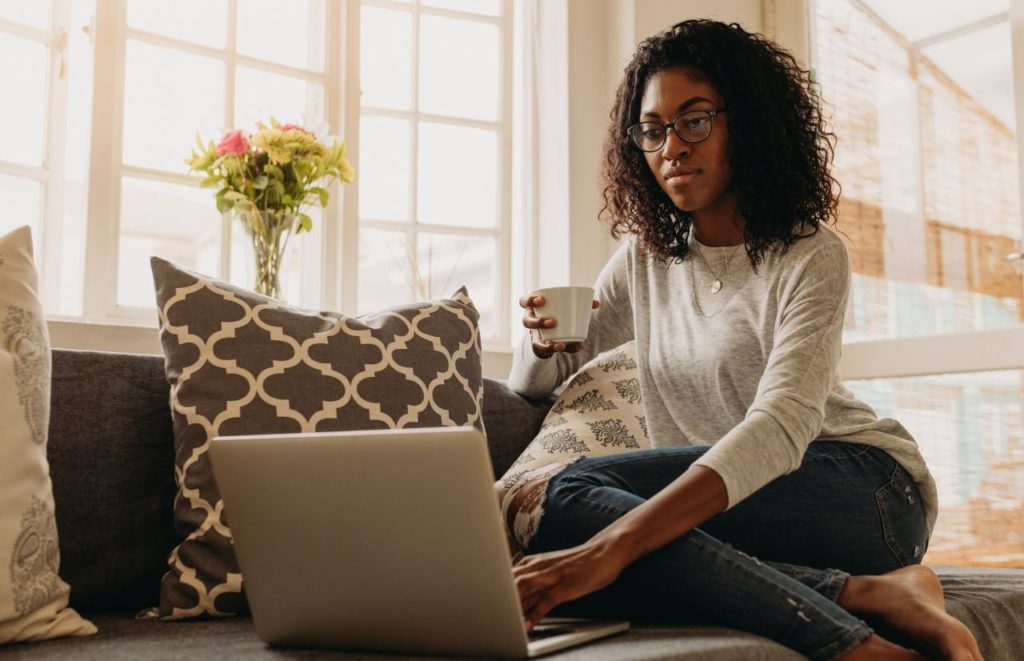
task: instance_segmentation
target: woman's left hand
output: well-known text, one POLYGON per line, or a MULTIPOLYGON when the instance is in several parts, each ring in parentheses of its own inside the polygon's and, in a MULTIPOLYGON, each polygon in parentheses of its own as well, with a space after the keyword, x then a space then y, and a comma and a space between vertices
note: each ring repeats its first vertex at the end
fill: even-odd
POLYGON ((528 631, 532 628, 558 604, 576 599, 605 587, 613 582, 630 562, 625 554, 616 550, 612 544, 592 539, 584 544, 568 549, 525 557, 512 568, 528 631))

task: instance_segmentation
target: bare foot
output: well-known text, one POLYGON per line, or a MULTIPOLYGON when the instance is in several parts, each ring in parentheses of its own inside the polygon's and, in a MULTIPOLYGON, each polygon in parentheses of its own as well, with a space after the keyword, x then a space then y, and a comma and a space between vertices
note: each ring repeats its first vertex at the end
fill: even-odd
POLYGON ((945 611, 942 587, 935 573, 929 568, 918 565, 911 565, 880 576, 852 576, 845 584, 837 603, 850 612, 862 617, 888 639, 923 652, 932 658, 953 661, 983 661, 975 637, 965 625, 945 611))

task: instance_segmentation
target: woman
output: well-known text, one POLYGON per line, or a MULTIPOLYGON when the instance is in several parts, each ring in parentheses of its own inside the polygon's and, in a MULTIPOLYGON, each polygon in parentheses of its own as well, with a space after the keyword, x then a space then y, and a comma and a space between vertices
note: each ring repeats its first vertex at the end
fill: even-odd
POLYGON ((841 384, 837 374, 843 319, 849 294, 850 262, 841 240, 824 223, 835 220, 839 188, 829 171, 834 134, 828 133, 809 76, 786 51, 734 24, 697 20, 684 22, 641 43, 619 87, 605 149, 605 207, 615 237, 630 235, 598 277, 594 317, 585 343, 548 345, 532 335, 558 321, 534 313, 544 300, 524 297, 524 326, 532 331, 515 356, 509 384, 524 396, 546 397, 595 354, 635 338, 642 396, 653 449, 619 456, 581 459, 532 488, 546 494, 541 521, 514 573, 529 628, 560 603, 565 611, 639 617, 648 614, 730 626, 769 637, 814 659, 918 658, 912 648, 937 658, 981 659, 970 630, 944 611, 941 587, 934 573, 920 565, 936 515, 935 485, 912 437, 895 419, 880 419, 841 384))

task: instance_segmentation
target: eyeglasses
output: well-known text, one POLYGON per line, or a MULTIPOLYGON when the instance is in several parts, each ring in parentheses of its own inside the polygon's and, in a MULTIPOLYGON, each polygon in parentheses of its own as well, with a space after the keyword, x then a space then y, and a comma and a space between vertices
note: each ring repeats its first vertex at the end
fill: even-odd
POLYGON ((708 138, 712 131, 714 119, 718 113, 726 112, 726 108, 711 110, 701 110, 684 113, 669 123, 650 121, 641 122, 627 128, 627 134, 638 148, 645 152, 653 152, 661 150, 667 140, 668 131, 670 127, 682 141, 691 144, 698 143, 708 138))

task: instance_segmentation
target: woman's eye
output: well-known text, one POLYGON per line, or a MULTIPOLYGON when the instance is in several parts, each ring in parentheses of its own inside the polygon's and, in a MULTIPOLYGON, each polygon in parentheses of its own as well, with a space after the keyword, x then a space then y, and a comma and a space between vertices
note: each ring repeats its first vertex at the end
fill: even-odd
POLYGON ((659 139, 661 135, 661 129, 654 128, 643 131, 642 136, 647 139, 659 139))
POLYGON ((690 119, 686 121, 686 125, 688 129, 693 130, 699 130, 703 129, 707 121, 706 119, 702 118, 697 118, 695 119, 690 119))

